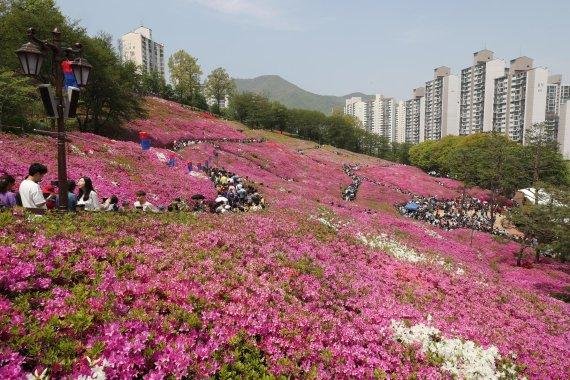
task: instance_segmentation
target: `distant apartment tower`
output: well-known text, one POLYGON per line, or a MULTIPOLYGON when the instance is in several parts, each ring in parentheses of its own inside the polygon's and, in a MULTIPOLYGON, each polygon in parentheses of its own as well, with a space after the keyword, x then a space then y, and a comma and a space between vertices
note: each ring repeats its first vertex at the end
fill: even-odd
POLYGON ((553 75, 548 78, 546 101, 546 121, 550 127, 554 134, 553 138, 556 139, 559 127, 559 121, 561 108, 567 100, 570 100, 570 86, 566 85, 562 85, 562 75, 553 75))
POLYGON ((152 30, 143 26, 122 36, 119 41, 119 50, 122 61, 131 61, 141 67, 146 71, 158 71, 164 78, 164 45, 160 43, 153 41, 152 36, 152 30))
POLYGON ((548 74, 547 68, 533 68, 533 60, 528 57, 520 57, 510 61, 510 68, 505 70, 505 75, 495 80, 495 91, 493 125, 495 131, 505 134, 514 141, 524 143, 525 130, 534 124, 546 121, 546 101, 548 74))
MULTIPOLYGON (((222 109, 226 109, 229 107, 229 103, 230 101, 229 96, 226 95, 223 99, 220 100, 219 108, 222 109)), ((206 101, 207 105, 211 107, 217 104, 217 100, 214 98, 207 98, 206 101)))
POLYGON ((372 116, 371 118, 370 102, 363 101, 361 97, 351 97, 345 101, 344 113, 354 117, 360 121, 363 129, 367 131, 371 131, 372 125, 371 127, 372 116))
POLYGON ((381 95, 375 95, 374 99, 369 103, 371 119, 370 117, 371 132, 378 134, 378 135, 386 137, 390 142, 394 141, 395 117, 395 100, 392 98, 388 98, 381 95))
POLYGON ((395 120, 394 137, 394 141, 398 143, 406 143, 406 101, 397 101, 395 105, 395 120))
POLYGON ((559 146, 560 151, 566 160, 570 160, 570 100, 567 100, 560 105, 559 118, 559 123, 558 128, 557 139, 559 146))
POLYGON ((416 143, 424 142, 425 136, 424 134, 425 130, 425 87, 420 87, 413 90, 412 99, 405 101, 405 136, 404 138, 405 142, 416 143))
POLYGON ((459 134, 464 135, 480 132, 488 132, 493 130, 493 110, 495 90, 495 79, 505 75, 505 61, 498 59, 494 59, 494 53, 489 50, 482 50, 474 53, 474 59, 473 66, 466 68, 461 71, 460 123, 459 128, 459 134))
POLYGON ((458 76, 452 74, 449 67, 444 66, 434 69, 434 79, 425 83, 425 140, 438 140, 447 135, 459 135, 459 118, 460 84, 458 76))

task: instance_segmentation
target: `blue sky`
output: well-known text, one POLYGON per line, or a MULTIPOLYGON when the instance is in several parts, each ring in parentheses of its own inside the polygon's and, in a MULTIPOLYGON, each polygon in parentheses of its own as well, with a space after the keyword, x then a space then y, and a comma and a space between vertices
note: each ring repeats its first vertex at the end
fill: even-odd
POLYGON ((494 51, 497 57, 508 60, 523 54, 535 59, 535 66, 547 66, 552 73, 562 74, 564 83, 570 84, 570 0, 458 0, 454 1, 314 0, 109 0, 56 0, 63 12, 73 20, 79 20, 91 35, 103 30, 110 33, 116 38, 142 24, 151 28, 156 41, 165 43, 167 56, 182 48, 197 58, 205 73, 221 65, 234 77, 247 78, 265 74, 277 74, 307 90, 321 94, 342 95, 356 91, 408 98, 413 88, 432 78, 433 68, 442 65, 450 66, 455 74, 472 63, 472 52, 486 47, 494 51))

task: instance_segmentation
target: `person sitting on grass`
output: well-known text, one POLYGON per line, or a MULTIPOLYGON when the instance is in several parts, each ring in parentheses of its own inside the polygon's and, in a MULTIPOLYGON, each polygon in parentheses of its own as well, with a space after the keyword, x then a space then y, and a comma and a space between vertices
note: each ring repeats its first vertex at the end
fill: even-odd
POLYGON ((47 167, 39 163, 33 163, 30 167, 26 178, 20 185, 19 190, 22 206, 26 209, 40 211, 47 210, 46 204, 46 200, 43 195, 42 190, 39 184, 47 173, 48 172, 47 167))
MULTIPOLYGON (((68 210, 71 211, 76 211, 77 203, 77 198, 74 192, 76 188, 76 182, 72 180, 68 180, 67 187, 68 185, 68 210)), ((57 196, 56 200, 56 204, 58 208, 59 206, 59 196, 57 196)))
POLYGON ((100 211, 101 207, 97 193, 94 190, 92 182, 89 177, 81 177, 77 183, 79 190, 77 198, 77 207, 82 209, 86 211, 100 211))
POLYGON ((142 190, 140 190, 136 192, 136 199, 138 199, 134 202, 134 206, 137 211, 158 213, 160 210, 155 206, 146 200, 146 192, 142 190))
POLYGON ((52 184, 46 185, 42 190, 44 197, 46 200, 46 206, 48 210, 52 210, 56 209, 57 203, 56 204, 57 198, 57 194, 56 189, 53 183, 52 184))
POLYGON ((112 196, 104 200, 104 202, 101 208, 102 211, 119 211, 119 203, 118 198, 116 195, 112 195, 112 196))
POLYGON ((189 211, 189 207, 187 203, 183 200, 181 198, 177 198, 172 202, 171 202, 167 209, 170 213, 171 212, 189 211))
POLYGON ((15 207, 17 204, 16 196, 13 190, 15 183, 15 177, 5 174, 0 179, 0 210, 15 207))

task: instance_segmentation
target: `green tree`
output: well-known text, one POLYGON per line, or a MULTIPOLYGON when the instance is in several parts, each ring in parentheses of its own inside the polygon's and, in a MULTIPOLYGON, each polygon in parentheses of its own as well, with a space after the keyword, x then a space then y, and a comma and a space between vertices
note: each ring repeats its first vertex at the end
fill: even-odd
MULTIPOLYGON (((102 34, 94 38, 88 37, 84 28, 74 22, 69 22, 56 5, 54 0, 7 0, 2 3, 5 7, 0 18, 0 33, 2 40, 0 47, 0 62, 9 69, 16 71, 20 71, 20 65, 14 52, 27 40, 26 32, 28 28, 32 27, 36 29, 36 35, 42 39, 51 39, 53 28, 58 28, 62 34, 62 41, 69 43, 79 42, 83 44, 85 56, 93 66, 89 85, 82 91, 81 100, 81 110, 84 114, 79 123, 81 128, 86 128, 95 132, 103 131, 102 127, 117 124, 123 120, 141 115, 142 110, 139 95, 140 79, 136 72, 136 68, 131 64, 121 64, 117 53, 114 49, 109 35, 102 34)), ((48 77, 51 72, 51 60, 46 59, 42 66, 42 73, 40 80, 45 83, 49 82, 48 77)))
POLYGON ((499 194, 511 198, 517 189, 528 186, 528 176, 525 170, 525 154, 523 146, 510 140, 506 136, 499 134, 481 134, 469 136, 468 143, 464 144, 464 149, 471 149, 470 158, 474 160, 469 173, 470 177, 466 178, 459 177, 464 171, 452 172, 452 175, 461 180, 468 180, 470 184, 476 185, 491 191, 491 217, 494 222, 495 214, 494 212, 499 194))
MULTIPOLYGON (((33 27, 36 31, 37 36, 43 39, 51 39, 51 32, 57 27, 62 34, 62 40, 72 43, 79 42, 84 42, 86 38, 86 34, 84 29, 76 23, 70 23, 57 6, 54 0, 5 0, 0 2, 5 7, 0 21, 0 36, 2 36, 2 42, 0 45, 0 61, 4 67, 11 69, 15 71, 20 70, 20 64, 17 57, 14 52, 24 43, 27 42, 27 32, 28 28, 33 27)), ((50 60, 44 60, 42 67, 42 72, 45 78, 51 71, 51 64, 50 60)))
POLYGON ((286 130, 296 135, 301 138, 310 140, 321 143, 324 143, 325 125, 327 118, 323 113, 317 111, 298 109, 291 109, 289 113, 286 130))
POLYGON ((326 125, 325 142, 336 147, 358 152, 361 150, 361 140, 360 140, 362 129, 355 127, 354 118, 344 115, 336 114, 327 118, 326 125))
POLYGON ((414 146, 410 150, 410 159, 413 164, 428 172, 433 171, 437 172, 440 175, 448 175, 451 171, 450 163, 452 164, 451 156, 453 155, 453 151, 464 138, 465 137, 453 136, 449 135, 437 141, 433 140, 426 141, 414 146))
POLYGON ((392 143, 393 156, 394 160, 403 164, 409 165, 411 163, 410 160, 410 150, 413 145, 410 143, 392 143))
POLYGON ((155 96, 167 99, 171 99, 174 95, 171 86, 167 84, 165 79, 163 75, 157 70, 147 70, 139 69, 141 72, 141 85, 140 89, 142 94, 155 96))
POLYGON ((213 70, 208 76, 205 83, 205 91, 206 97, 211 98, 215 100, 218 107, 218 109, 221 105, 222 100, 231 95, 235 90, 235 85, 233 81, 228 74, 225 69, 220 67, 213 70))
POLYGON ((417 166, 427 172, 435 171, 438 172, 440 171, 439 163, 435 159, 433 153, 436 147, 439 143, 438 141, 431 140, 412 146, 409 152, 410 160, 413 165, 417 166))
POLYGON ((230 102, 229 113, 235 119, 255 129, 264 128, 270 128, 269 116, 271 105, 267 98, 257 94, 251 93, 245 93, 243 94, 237 94, 233 96, 230 102))
POLYGON ((209 106, 208 106, 206 98, 203 93, 200 91, 193 95, 192 99, 189 100, 187 104, 205 111, 209 110, 209 106))
MULTIPOLYGON (((542 253, 547 252, 554 256, 562 261, 567 261, 570 257, 570 191, 566 188, 547 187, 547 191, 550 195, 550 199, 547 203, 526 204, 512 209, 509 214, 509 219, 525 236, 525 241, 527 245, 534 239, 536 239, 535 254, 535 262, 539 262, 542 253)), ((517 258, 517 265, 521 264, 522 256, 525 247, 524 244, 517 258)))
POLYGON ((558 148, 558 144, 554 138, 555 133, 554 127, 544 122, 532 125, 526 132, 525 137, 525 150, 527 159, 528 172, 531 177, 533 187, 537 189, 541 187, 541 183, 547 183, 555 185, 560 185, 565 182, 566 172, 567 168, 563 157, 558 148))
POLYGON ((289 111, 285 106, 278 102, 271 102, 268 112, 267 121, 267 127, 272 130, 276 129, 280 131, 285 131, 288 123, 289 115, 290 115, 289 111))
POLYGON ((15 124, 25 124, 26 116, 36 99, 36 91, 35 87, 31 85, 28 78, 16 75, 10 70, 0 69, 0 132, 3 132, 3 122, 9 122, 15 124))
POLYGON ((170 72, 171 81, 173 84, 175 92, 181 102, 187 104, 191 104, 196 98, 201 91, 200 78, 202 74, 202 71, 196 59, 184 50, 179 50, 170 57, 168 61, 168 65, 170 72))

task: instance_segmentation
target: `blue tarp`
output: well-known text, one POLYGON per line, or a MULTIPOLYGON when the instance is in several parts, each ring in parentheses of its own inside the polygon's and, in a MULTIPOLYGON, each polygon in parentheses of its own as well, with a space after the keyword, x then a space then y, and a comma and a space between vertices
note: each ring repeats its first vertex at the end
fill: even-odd
POLYGON ((409 203, 405 205, 405 209, 409 211, 417 211, 419 209, 419 205, 417 203, 413 202, 409 202, 409 203))

